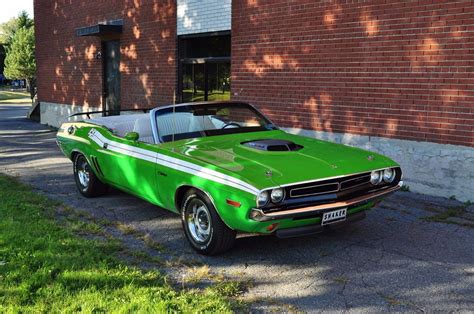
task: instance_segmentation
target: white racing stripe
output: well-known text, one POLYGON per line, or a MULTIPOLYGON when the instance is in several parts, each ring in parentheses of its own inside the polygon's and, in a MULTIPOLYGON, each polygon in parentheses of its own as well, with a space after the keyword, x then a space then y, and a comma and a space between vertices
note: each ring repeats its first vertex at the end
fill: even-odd
POLYGON ((121 154, 155 163, 167 167, 204 178, 216 182, 239 189, 246 192, 256 195, 258 195, 259 190, 253 186, 243 181, 208 168, 202 167, 195 164, 172 157, 125 144, 119 143, 108 139, 95 129, 91 129, 89 133, 89 138, 102 147, 107 143, 107 149, 121 154))

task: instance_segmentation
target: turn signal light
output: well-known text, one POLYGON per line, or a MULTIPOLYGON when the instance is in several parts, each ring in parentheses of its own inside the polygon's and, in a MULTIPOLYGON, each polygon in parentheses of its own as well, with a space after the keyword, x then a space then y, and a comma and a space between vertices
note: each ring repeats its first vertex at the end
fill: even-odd
POLYGON ((241 205, 241 203, 239 202, 227 199, 226 202, 228 205, 239 208, 241 205))
POLYGON ((269 225, 266 229, 271 232, 271 231, 275 230, 278 225, 278 223, 274 223, 270 225, 269 225))

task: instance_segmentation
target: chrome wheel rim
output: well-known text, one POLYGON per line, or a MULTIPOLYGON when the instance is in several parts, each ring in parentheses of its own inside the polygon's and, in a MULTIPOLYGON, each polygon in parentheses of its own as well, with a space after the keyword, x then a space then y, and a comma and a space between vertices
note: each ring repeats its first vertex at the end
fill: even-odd
POLYGON ((83 188, 87 188, 89 186, 90 178, 90 169, 88 163, 83 159, 82 158, 79 162, 77 170, 77 174, 79 181, 79 182, 83 188))
POLYGON ((209 211, 206 205, 202 201, 198 199, 193 199, 189 204, 187 208, 187 215, 186 219, 187 221, 188 229, 193 240, 199 243, 203 243, 207 242, 210 236, 211 226, 211 220, 209 211))

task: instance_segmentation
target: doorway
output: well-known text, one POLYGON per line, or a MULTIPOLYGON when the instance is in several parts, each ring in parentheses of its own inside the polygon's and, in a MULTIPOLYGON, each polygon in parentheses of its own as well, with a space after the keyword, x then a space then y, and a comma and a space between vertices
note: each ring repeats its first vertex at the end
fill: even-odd
POLYGON ((102 44, 104 73, 103 77, 104 83, 104 98, 107 115, 119 115, 121 106, 120 103, 120 41, 116 40, 104 41, 102 44))

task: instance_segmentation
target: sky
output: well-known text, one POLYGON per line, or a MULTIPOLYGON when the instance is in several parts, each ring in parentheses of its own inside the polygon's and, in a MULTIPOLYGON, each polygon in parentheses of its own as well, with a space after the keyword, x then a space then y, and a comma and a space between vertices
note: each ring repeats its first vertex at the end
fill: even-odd
POLYGON ((15 17, 23 10, 27 11, 30 17, 33 17, 33 0, 1 0, 0 19, 0 23, 7 22, 10 18, 15 17))

